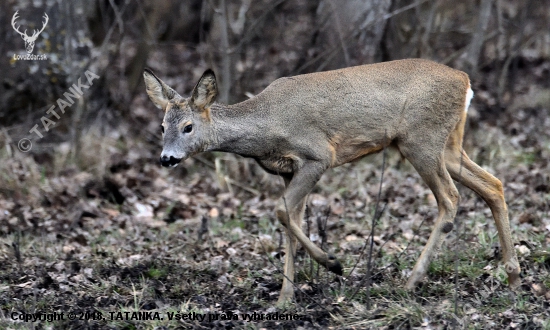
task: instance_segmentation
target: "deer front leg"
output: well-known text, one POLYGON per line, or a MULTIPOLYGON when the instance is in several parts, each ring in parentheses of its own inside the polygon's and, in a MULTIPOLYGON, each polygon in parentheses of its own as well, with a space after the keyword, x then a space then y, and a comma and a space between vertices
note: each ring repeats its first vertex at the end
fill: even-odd
POLYGON ((285 226, 288 240, 286 245, 287 249, 285 259, 285 277, 279 300, 279 304, 283 304, 289 302, 293 297, 294 291, 293 285, 291 282, 294 278, 294 263, 295 243, 296 239, 301 243, 312 258, 332 272, 342 275, 342 267, 335 257, 323 251, 309 240, 309 238, 302 231, 301 227, 305 202, 307 196, 326 169, 322 164, 315 162, 310 162, 305 164, 289 181, 285 180, 287 187, 285 192, 283 205, 278 206, 277 215, 280 222, 285 226))
MULTIPOLYGON (((294 293, 294 284, 293 286, 295 272, 294 265, 297 241, 295 237, 288 228, 289 217, 288 217, 284 201, 281 199, 276 211, 277 218, 285 228, 287 236, 285 247, 284 272, 284 276, 283 283, 278 302, 278 304, 282 306, 292 300, 294 293)), ((305 204, 305 197, 301 204, 300 214, 302 214, 305 204)))
MULTIPOLYGON (((297 240, 291 233, 287 227, 289 219, 287 215, 287 209, 285 199, 281 198, 276 209, 276 216, 280 223, 284 226, 287 237, 285 246, 284 275, 283 283, 278 302, 279 305, 283 306, 292 300, 294 292, 293 281, 294 283, 294 260, 296 252, 296 248, 297 240)), ((285 183, 285 188, 289 188, 288 187, 292 178, 292 174, 287 176, 282 176, 285 183)), ((305 204, 305 199, 304 198, 302 204, 302 210, 305 204)))

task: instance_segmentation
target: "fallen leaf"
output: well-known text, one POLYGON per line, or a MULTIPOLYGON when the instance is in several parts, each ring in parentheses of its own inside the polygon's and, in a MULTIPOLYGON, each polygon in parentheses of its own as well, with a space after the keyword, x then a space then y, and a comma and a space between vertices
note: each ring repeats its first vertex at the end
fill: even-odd
POLYGON ((529 256, 531 251, 530 250, 529 248, 524 245, 520 245, 520 246, 516 248, 517 252, 521 255, 525 256, 529 256))
POLYGON ((208 213, 211 218, 217 218, 219 216, 219 212, 217 208, 213 207, 215 208, 213 208, 208 212, 210 213, 208 213))

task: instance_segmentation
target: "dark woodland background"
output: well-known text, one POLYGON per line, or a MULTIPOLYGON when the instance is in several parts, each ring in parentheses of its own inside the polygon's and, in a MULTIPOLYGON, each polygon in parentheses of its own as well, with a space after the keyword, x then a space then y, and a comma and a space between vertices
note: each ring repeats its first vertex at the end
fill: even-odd
MULTIPOLYGON (((547 328, 550 291, 550 6, 549 0, 341 0, 188 0, 8 1, 0 2, 0 326, 24 326, 9 320, 12 311, 74 311, 148 310, 272 312, 281 283, 282 235, 272 210, 283 189, 280 178, 266 174, 252 161, 225 154, 202 154, 171 170, 161 169, 158 160, 162 146, 160 126, 162 115, 147 98, 141 72, 147 66, 182 95, 187 95, 206 68, 215 70, 220 90, 218 101, 233 104, 256 94, 279 77, 412 57, 428 58, 468 72, 475 94, 469 114, 464 145, 473 160, 503 180, 524 280, 521 293, 510 293, 498 264, 498 241, 492 218, 481 198, 462 188, 459 235, 449 239, 463 251, 454 255, 446 253, 432 266, 427 284, 414 294, 400 290, 427 237, 437 211, 432 195, 410 166, 391 153, 388 157, 382 199, 387 206, 376 227, 373 290, 365 290, 366 258, 360 256, 361 247, 370 234, 370 220, 376 202, 383 160, 382 154, 327 172, 310 198, 307 225, 308 235, 345 262, 346 281, 317 270, 301 250, 295 312, 308 317, 300 322, 258 322, 252 327, 379 327, 396 328, 449 326, 547 328), (47 61, 13 61, 14 54, 26 54, 23 41, 10 24, 17 9, 22 30, 40 29, 44 11, 50 16, 46 29, 37 39, 33 54, 47 54, 47 61), (88 70, 100 76, 88 91, 58 119, 45 113, 88 70), (40 119, 44 115, 57 122, 47 133, 43 130, 40 119), (17 149, 21 138, 32 140, 32 150, 24 153, 17 149), (36 123, 44 138, 28 133, 36 123), (364 307, 371 298, 374 308, 364 307)), ((76 328, 233 327, 240 323, 168 323, 69 321, 54 323, 56 327, 76 328)))

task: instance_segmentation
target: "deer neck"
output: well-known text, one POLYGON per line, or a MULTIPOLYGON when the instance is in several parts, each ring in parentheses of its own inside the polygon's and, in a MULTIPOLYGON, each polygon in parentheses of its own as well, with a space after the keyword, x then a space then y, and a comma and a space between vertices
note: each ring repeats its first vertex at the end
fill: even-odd
POLYGON ((212 129, 211 138, 212 143, 208 149, 211 151, 217 151, 237 153, 243 156, 252 157, 256 157, 255 143, 257 139, 260 128, 262 121, 262 115, 266 111, 255 98, 232 105, 226 105, 218 103, 214 103, 210 108, 210 113, 212 129))

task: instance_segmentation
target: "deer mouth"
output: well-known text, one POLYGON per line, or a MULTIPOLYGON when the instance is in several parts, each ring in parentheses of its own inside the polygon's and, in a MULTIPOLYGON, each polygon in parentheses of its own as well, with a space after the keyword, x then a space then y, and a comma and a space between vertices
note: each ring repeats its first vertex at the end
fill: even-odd
POLYGON ((178 165, 182 160, 182 158, 176 158, 172 156, 168 157, 169 156, 161 156, 160 159, 160 164, 164 167, 174 167, 178 165))

